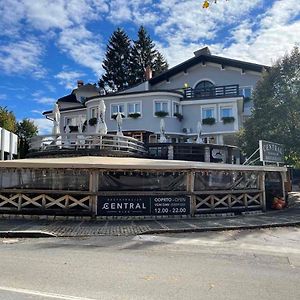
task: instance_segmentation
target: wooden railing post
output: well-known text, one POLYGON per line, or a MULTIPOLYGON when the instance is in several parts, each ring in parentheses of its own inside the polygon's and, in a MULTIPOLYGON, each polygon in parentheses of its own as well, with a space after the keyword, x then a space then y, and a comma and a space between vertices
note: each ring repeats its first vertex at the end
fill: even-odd
POLYGON ((91 213, 93 217, 96 217, 97 215, 97 199, 98 185, 99 175, 97 170, 92 170, 90 171, 89 180, 89 190, 91 194, 90 193, 91 209, 91 213))
POLYGON ((194 193, 194 189, 195 173, 194 171, 189 171, 187 175, 187 191, 189 194, 191 198, 190 201, 190 207, 191 211, 190 213, 192 217, 194 217, 196 212, 196 197, 194 193))

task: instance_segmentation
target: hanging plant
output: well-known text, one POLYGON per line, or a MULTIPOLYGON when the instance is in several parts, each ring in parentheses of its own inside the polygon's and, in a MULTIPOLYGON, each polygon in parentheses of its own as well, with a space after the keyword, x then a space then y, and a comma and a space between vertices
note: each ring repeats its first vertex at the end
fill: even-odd
POLYGON ((175 112, 174 115, 179 121, 182 121, 183 119, 183 115, 177 112, 175 112))
POLYGON ((140 117, 142 115, 139 113, 132 113, 128 114, 128 117, 131 118, 136 119, 140 117))
POLYGON ((235 118, 233 117, 222 117, 223 124, 233 123, 235 120, 235 118))
MULTIPOLYGON (((112 119, 116 119, 117 117, 117 113, 113 114, 111 117, 112 119)), ((125 116, 122 112, 121 114, 121 117, 124 118, 125 118, 125 116)))
POLYGON ((215 118, 211 117, 209 118, 202 119, 202 124, 205 125, 214 125, 215 123, 215 118))
POLYGON ((88 120, 90 126, 95 126, 97 123, 97 118, 95 117, 90 119, 89 118, 89 122, 88 120))
POLYGON ((164 111, 157 111, 156 113, 155 111, 155 116, 162 118, 167 116, 170 114, 168 112, 164 111))

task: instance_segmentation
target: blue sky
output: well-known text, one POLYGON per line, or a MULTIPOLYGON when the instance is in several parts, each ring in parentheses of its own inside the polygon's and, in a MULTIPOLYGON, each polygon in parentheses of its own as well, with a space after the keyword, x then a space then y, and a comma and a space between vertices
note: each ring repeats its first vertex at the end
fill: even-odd
POLYGON ((157 47, 164 54, 171 67, 193 56, 194 51, 205 46, 209 46, 213 54, 270 65, 279 57, 291 50, 293 46, 300 43, 300 0, 219 0, 208 9, 202 9, 202 0, 179 1, 175 0, 163 0, 159 1, 141 0, 0 0, 0 106, 5 106, 14 112, 18 120, 25 118, 33 119, 43 134, 52 126, 44 119, 40 112, 53 108, 53 104, 58 98, 70 93, 75 86, 78 78, 95 84, 102 72, 101 64, 105 53, 107 41, 112 32, 119 26, 125 29, 131 39, 135 39, 139 26, 144 25, 150 34, 157 47))

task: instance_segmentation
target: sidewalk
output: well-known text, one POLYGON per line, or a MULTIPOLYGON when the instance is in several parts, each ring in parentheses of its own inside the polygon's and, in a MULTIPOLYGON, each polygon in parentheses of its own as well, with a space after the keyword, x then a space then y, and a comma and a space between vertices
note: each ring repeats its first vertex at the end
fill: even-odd
POLYGON ((98 235, 127 235, 150 234, 168 232, 208 231, 240 229, 248 229, 268 227, 291 226, 300 225, 300 193, 290 193, 290 207, 281 211, 270 211, 264 214, 256 215, 245 215, 226 217, 179 219, 145 220, 125 220, 79 221, 66 221, 36 220, 0 219, 0 237, 43 237, 47 236, 68 237, 78 237, 98 235))

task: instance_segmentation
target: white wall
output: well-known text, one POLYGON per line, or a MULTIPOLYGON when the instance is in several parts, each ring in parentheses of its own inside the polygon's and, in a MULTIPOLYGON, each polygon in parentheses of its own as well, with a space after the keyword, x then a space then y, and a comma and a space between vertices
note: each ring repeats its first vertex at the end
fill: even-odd
POLYGON ((9 159, 12 159, 12 155, 17 155, 18 141, 18 136, 15 134, 4 129, 0 127, 0 149, 1 153, 0 158, 2 161, 4 158, 4 154, 5 152, 9 154, 9 159))

